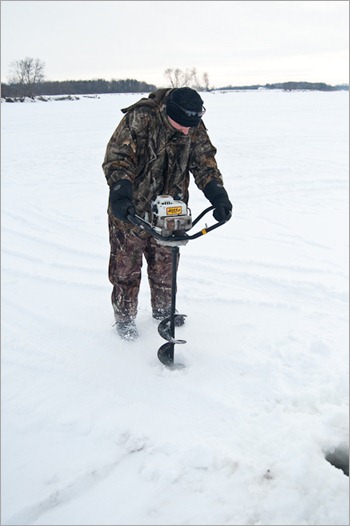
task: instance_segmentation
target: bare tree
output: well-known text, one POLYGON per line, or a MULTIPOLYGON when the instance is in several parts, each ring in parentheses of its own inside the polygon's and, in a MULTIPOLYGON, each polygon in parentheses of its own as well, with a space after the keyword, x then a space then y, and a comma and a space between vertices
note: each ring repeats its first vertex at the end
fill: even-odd
POLYGON ((207 72, 204 72, 203 75, 203 79, 204 87, 205 91, 210 91, 209 82, 209 77, 207 72))
POLYGON ((174 86, 176 87, 180 87, 184 85, 183 82, 184 82, 183 75, 184 75, 182 71, 178 68, 176 68, 174 72, 174 86))
POLYGON ((210 91, 209 84, 209 78, 208 73, 205 72, 202 77, 204 86, 199 82, 197 70, 194 66, 193 68, 184 71, 178 68, 175 69, 169 68, 164 72, 165 77, 168 79, 172 88, 189 87, 189 86, 193 87, 199 91, 204 91, 202 90, 210 91))
POLYGON ((45 63, 37 58, 27 57, 24 59, 16 61, 11 64, 11 71, 10 84, 17 84, 21 90, 23 95, 34 98, 36 87, 38 84, 44 80, 45 76, 44 72, 45 68, 45 63))
POLYGON ((178 68, 174 69, 168 68, 164 74, 169 81, 172 88, 187 87, 191 84, 197 84, 197 73, 196 68, 188 69, 184 71, 178 68))
POLYGON ((200 90, 201 88, 199 81, 198 82, 197 70, 194 66, 188 73, 188 84, 185 85, 187 85, 191 84, 195 89, 200 90))
POLYGON ((173 83, 173 69, 169 68, 165 70, 164 75, 169 81, 172 88, 174 88, 175 87, 173 83))

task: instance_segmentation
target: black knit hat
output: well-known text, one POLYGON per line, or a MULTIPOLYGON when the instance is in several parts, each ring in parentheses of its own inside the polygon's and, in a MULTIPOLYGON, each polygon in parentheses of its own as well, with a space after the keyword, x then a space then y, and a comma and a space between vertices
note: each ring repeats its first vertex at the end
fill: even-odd
POLYGON ((200 123, 201 119, 205 112, 202 99, 196 91, 187 87, 182 88, 176 88, 169 95, 166 106, 167 115, 178 124, 185 127, 195 127, 200 123))

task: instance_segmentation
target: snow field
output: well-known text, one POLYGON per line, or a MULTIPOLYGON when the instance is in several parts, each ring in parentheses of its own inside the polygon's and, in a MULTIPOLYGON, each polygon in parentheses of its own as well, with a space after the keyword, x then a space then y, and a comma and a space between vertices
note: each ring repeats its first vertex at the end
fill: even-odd
MULTIPOLYGON (((178 310, 188 315, 187 324, 175 332, 188 343, 175 348, 176 358, 187 366, 183 370, 169 371, 157 360, 156 351, 164 343, 151 316, 145 267, 141 288, 138 320, 140 339, 132 343, 119 341, 114 329, 107 272, 109 250, 106 212, 108 192, 101 166, 107 141, 122 116, 120 109, 141 97, 135 93, 75 101, 2 105, 2 524, 129 525, 183 524, 344 525, 348 519, 348 477, 324 459, 330 451, 348 452, 348 103, 347 93, 258 92, 204 94, 206 110, 205 120, 234 209, 233 219, 221 228, 181 248, 177 301, 178 310)), ((192 182, 190 203, 194 217, 209 204, 192 182)))

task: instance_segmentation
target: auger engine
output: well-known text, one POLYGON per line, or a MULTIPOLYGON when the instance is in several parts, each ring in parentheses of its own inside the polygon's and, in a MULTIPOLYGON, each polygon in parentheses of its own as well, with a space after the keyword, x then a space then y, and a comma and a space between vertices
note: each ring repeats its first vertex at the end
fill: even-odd
MULTIPOLYGON (((186 231, 191 229, 192 225, 192 218, 190 210, 184 202, 176 199, 169 195, 159 195, 152 203, 152 225, 156 231, 158 231, 162 236, 167 237, 174 235, 183 235, 186 231)), ((176 243, 179 244, 186 244, 186 240, 176 243)), ((169 244, 166 241, 165 244, 169 244)))

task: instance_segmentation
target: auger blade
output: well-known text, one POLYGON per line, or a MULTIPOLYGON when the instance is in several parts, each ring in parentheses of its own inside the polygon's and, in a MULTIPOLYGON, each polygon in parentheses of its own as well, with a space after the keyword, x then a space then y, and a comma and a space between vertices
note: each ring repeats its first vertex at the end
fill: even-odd
POLYGON ((158 358, 163 365, 164 365, 171 369, 181 369, 185 367, 183 364, 178 363, 174 363, 174 343, 170 342, 167 342, 160 347, 157 354, 158 358))
MULTIPOLYGON (((180 344, 184 344, 187 342, 184 340, 180 340, 173 338, 171 334, 170 327, 171 317, 166 317, 168 318, 165 318, 159 323, 158 328, 158 333, 166 340, 172 343, 180 344)), ((182 314, 176 314, 174 315, 175 323, 175 327, 176 325, 176 318, 182 318, 186 316, 182 314)))
POLYGON ((173 364, 174 362, 174 344, 170 342, 168 342, 164 344, 159 348, 157 355, 159 359, 164 365, 168 366, 173 364))

